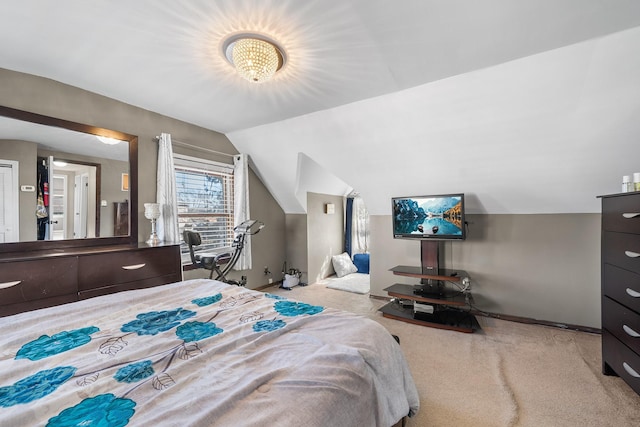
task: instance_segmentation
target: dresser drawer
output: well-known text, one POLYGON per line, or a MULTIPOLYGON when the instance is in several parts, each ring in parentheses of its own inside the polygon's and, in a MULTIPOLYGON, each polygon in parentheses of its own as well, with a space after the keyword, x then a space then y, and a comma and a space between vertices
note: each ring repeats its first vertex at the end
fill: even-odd
POLYGON ((603 355, 603 361, 633 389, 636 393, 640 393, 640 356, 634 352, 611 334, 604 329, 602 333, 603 355))
POLYGON ((602 262, 621 267, 632 272, 640 273, 640 236, 632 234, 613 232, 602 232, 602 262))
POLYGON ((636 194, 630 194, 613 197, 609 197, 603 198, 602 205, 602 227, 603 231, 613 231, 640 234, 640 193, 636 194))
POLYGON ((180 266, 179 246, 168 246, 164 247, 149 248, 119 252, 111 252, 81 256, 79 260, 78 272, 79 290, 84 291, 101 288, 107 286, 143 280, 161 276, 174 275, 179 278, 180 266))
POLYGON ((609 264, 603 264, 603 294, 613 299, 637 312, 640 312, 640 274, 631 272, 609 264))
POLYGON ((77 296, 77 257, 60 257, 35 260, 29 260, 0 263, 0 305, 6 305, 20 303, 72 294, 77 296))
POLYGON ((602 300, 603 315, 602 326, 635 352, 640 354, 640 314, 606 297, 602 300))

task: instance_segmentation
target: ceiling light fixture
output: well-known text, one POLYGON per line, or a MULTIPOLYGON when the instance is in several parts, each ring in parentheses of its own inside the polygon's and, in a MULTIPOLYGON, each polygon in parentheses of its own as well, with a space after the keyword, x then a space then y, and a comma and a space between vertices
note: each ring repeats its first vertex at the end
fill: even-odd
POLYGON ((226 40, 223 46, 223 51, 227 60, 233 65, 240 76, 249 81, 255 83, 261 83, 267 81, 273 77, 277 71, 281 69, 285 62, 285 58, 284 51, 273 40, 261 35, 247 33, 234 35, 226 40))

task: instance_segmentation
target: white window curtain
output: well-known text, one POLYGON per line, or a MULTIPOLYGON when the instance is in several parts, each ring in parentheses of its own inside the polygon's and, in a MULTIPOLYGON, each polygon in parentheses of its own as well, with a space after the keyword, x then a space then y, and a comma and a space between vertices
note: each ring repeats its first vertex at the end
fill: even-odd
POLYGON ((354 197, 352 210, 352 242, 351 244, 352 254, 363 253, 369 253, 369 248, 370 235, 369 230, 369 215, 366 207, 361 197, 358 195, 354 197))
POLYGON ((160 205, 161 215, 157 222, 157 233, 160 240, 164 242, 173 243, 180 243, 180 237, 178 219, 176 182, 171 138, 171 134, 161 133, 159 140, 157 174, 157 194, 156 201, 160 205))
MULTIPOLYGON (((248 154, 239 154, 234 156, 234 221, 236 226, 250 218, 249 195, 248 168, 248 154)), ((251 269, 252 265, 251 252, 251 236, 246 236, 243 250, 233 270, 246 270, 251 269)))

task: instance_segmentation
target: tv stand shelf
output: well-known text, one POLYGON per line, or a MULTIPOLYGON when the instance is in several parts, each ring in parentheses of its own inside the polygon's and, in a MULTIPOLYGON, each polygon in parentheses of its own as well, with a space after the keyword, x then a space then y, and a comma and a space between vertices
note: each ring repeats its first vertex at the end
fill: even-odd
POLYGON ((413 266, 408 266, 400 265, 390 269, 395 275, 426 279, 456 282, 460 282, 463 277, 468 277, 467 271, 448 269, 438 269, 437 272, 431 269, 413 266))
POLYGON ((439 292, 425 292, 420 289, 423 286, 417 285, 396 284, 384 289, 390 296, 402 299, 407 299, 424 303, 462 307, 467 306, 466 294, 454 289, 445 289, 439 292))
POLYGON ((474 316, 466 310, 472 297, 468 292, 444 286, 441 282, 460 282, 465 278, 469 278, 465 271, 440 269, 436 272, 419 267, 405 266, 396 266, 390 270, 396 275, 412 277, 423 279, 423 285, 416 285, 396 284, 384 289, 395 300, 379 309, 385 317, 420 325, 468 333, 481 329, 479 324, 474 316), (424 313, 414 314, 413 306, 407 307, 400 303, 404 300, 426 304, 433 306, 434 312, 430 314, 424 313))

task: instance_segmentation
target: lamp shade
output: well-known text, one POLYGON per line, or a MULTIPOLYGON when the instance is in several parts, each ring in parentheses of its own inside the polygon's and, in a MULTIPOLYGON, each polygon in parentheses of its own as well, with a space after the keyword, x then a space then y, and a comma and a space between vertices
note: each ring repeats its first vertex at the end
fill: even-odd
POLYGON ((160 205, 157 203, 144 203, 145 211, 144 213, 146 218, 150 220, 154 219, 158 219, 160 216, 160 205))

